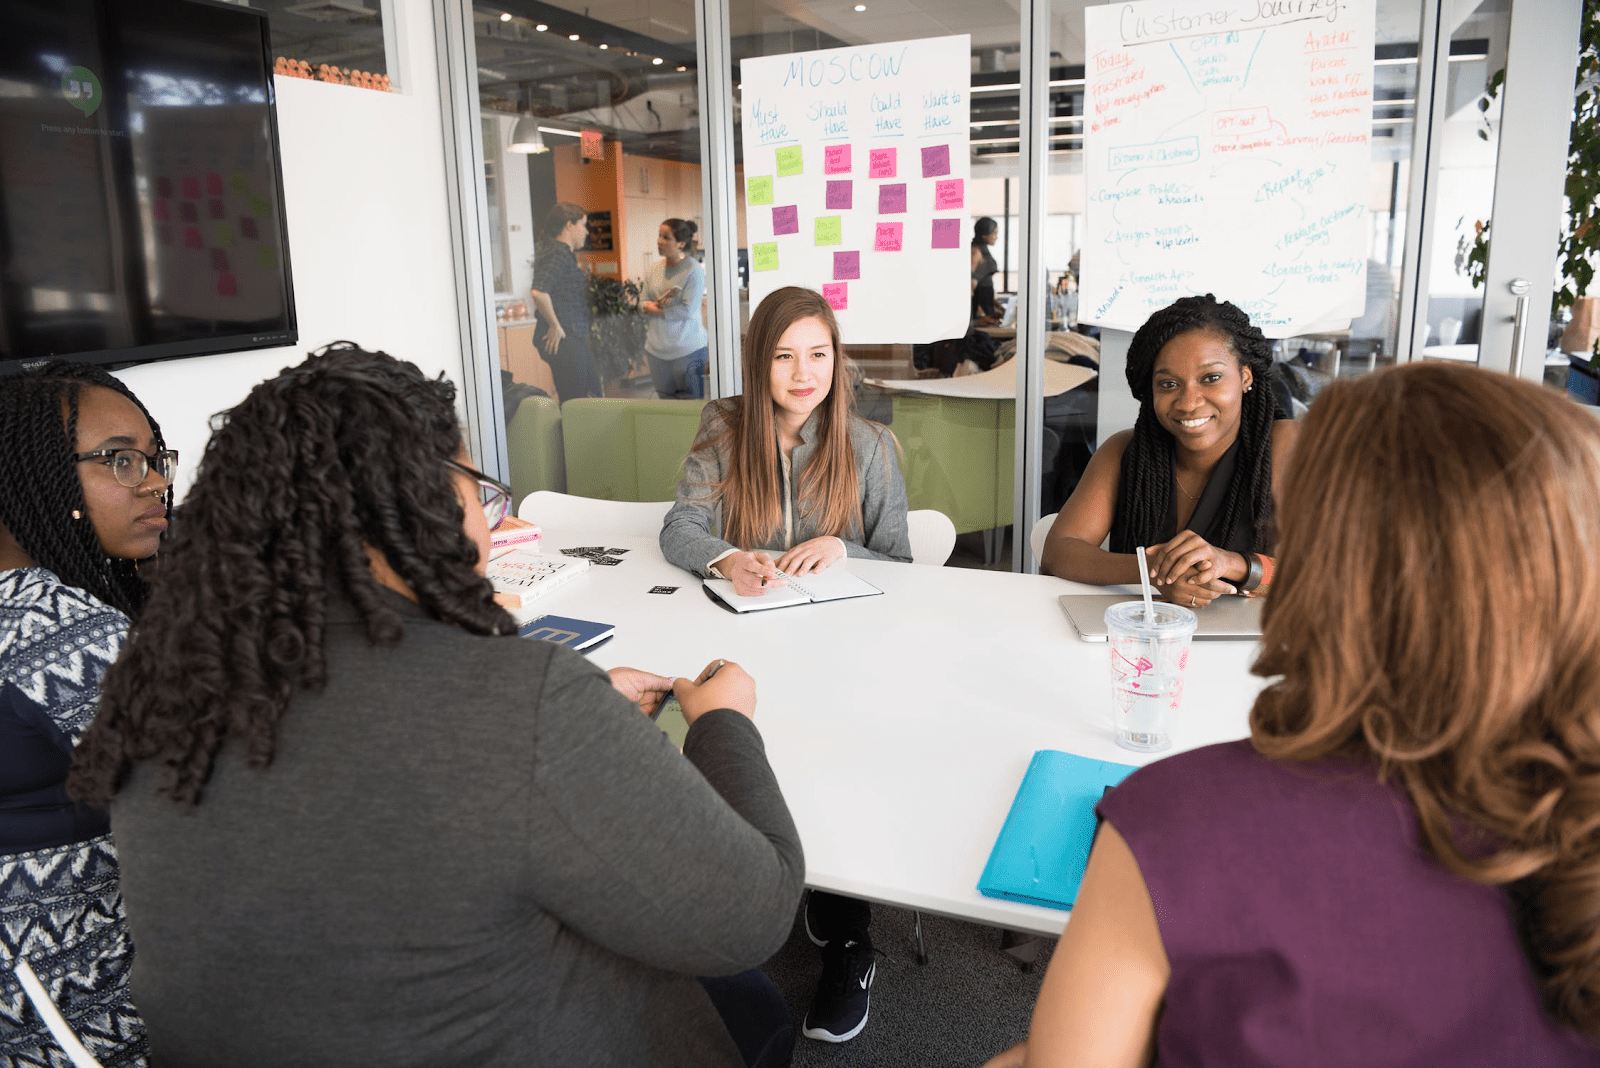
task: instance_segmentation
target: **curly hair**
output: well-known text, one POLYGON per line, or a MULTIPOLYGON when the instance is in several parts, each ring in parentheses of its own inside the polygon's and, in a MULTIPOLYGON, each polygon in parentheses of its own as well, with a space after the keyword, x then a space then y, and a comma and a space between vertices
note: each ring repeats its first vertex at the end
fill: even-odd
POLYGON ((1298 760, 1353 756, 1400 783, 1411 797, 1426 851, 1453 872, 1482 883, 1507 885, 1531 964, 1554 1016, 1600 1039, 1600 861, 1600 735, 1595 720, 1600 698, 1600 423, 1572 403, 1531 383, 1468 367, 1429 362, 1406 365, 1326 387, 1312 407, 1285 480, 1277 574, 1264 610, 1263 649, 1253 673, 1273 678, 1251 709, 1252 744, 1265 757, 1298 760))
POLYGON ((134 763, 158 759, 166 770, 158 791, 185 805, 198 803, 219 751, 231 736, 241 739, 252 767, 265 768, 274 758, 278 723, 297 691, 320 691, 329 675, 323 643, 331 601, 350 602, 374 644, 395 645, 403 638, 402 615, 373 574, 367 548, 379 550, 429 614, 479 635, 515 635, 513 619, 493 601, 491 584, 476 572, 477 549, 463 529, 464 512, 446 464, 463 445, 448 381, 427 379, 414 365, 340 341, 257 387, 236 408, 219 417, 139 625, 120 659, 104 677, 101 710, 80 744, 68 784, 72 796, 101 807, 122 787, 134 763))
POLYGON ((1109 548, 1114 553, 1133 553, 1139 545, 1152 545, 1173 535, 1163 533, 1173 511, 1175 440, 1159 421, 1153 408, 1153 376, 1155 363, 1163 347, 1178 336, 1193 331, 1212 332, 1225 340, 1242 367, 1250 367, 1255 387, 1243 395, 1239 432, 1240 458, 1222 504, 1219 544, 1228 547, 1248 539, 1251 551, 1271 553, 1274 543, 1272 487, 1272 429, 1274 420, 1288 418, 1276 402, 1271 385, 1275 372, 1272 345, 1239 307, 1209 295, 1184 297, 1151 316, 1134 335, 1126 359, 1126 379, 1140 407, 1133 433, 1121 461, 1117 504, 1109 548))
MULTIPOLYGON (((76 461, 79 400, 84 386, 105 387, 132 401, 150 425, 158 451, 166 448, 159 426, 133 392, 116 377, 93 365, 56 361, 15 376, 0 378, 0 462, 5 473, 0 479, 0 523, 29 558, 67 584, 78 587, 134 618, 145 603, 146 588, 133 561, 108 557, 90 521, 76 461), (74 511, 84 518, 72 519, 74 511)), ((170 505, 170 486, 165 501, 170 505)))

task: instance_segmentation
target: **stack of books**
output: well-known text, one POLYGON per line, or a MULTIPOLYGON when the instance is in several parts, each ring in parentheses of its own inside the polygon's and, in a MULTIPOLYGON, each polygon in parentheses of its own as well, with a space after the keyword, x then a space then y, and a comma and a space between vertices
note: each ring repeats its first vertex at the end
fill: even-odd
POLYGON ((491 545, 490 560, 495 559, 516 548, 537 553, 540 549, 541 530, 536 524, 513 516, 507 516, 491 533, 491 545))

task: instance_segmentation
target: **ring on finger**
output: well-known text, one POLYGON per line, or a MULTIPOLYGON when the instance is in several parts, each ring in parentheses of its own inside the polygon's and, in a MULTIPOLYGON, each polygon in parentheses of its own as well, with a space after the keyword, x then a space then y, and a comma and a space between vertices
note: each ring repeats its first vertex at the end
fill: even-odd
POLYGON ((1197 595, 1191 595, 1191 607, 1195 607, 1196 603, 1197 595))

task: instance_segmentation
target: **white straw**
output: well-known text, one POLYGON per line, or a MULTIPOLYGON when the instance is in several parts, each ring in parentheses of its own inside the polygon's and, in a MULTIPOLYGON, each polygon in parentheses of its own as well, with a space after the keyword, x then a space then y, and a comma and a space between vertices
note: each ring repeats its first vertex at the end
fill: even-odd
POLYGON ((1152 591, 1144 547, 1138 546, 1136 550, 1145 606, 1145 623, 1154 623, 1153 601, 1152 591))

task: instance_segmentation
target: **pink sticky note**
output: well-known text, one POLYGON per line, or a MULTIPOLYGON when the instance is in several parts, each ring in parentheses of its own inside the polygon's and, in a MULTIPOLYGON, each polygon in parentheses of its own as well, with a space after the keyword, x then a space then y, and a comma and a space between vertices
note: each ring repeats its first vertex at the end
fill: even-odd
POLYGON ((907 185, 902 183, 880 185, 878 210, 879 214, 904 213, 907 209, 907 185))
POLYGON ((208 214, 211 219, 221 219, 225 217, 225 210, 223 202, 220 197, 213 197, 208 200, 208 214))
POLYGON ((903 224, 899 222, 880 222, 876 224, 874 251, 902 251, 903 224))
POLYGON ((826 209, 851 209, 853 201, 852 182, 848 180, 831 180, 826 182, 826 209))
POLYGON ((255 218, 248 216, 239 216, 239 232, 242 237, 247 239, 254 240, 258 239, 259 237, 255 218))
POLYGON ((152 216, 155 221, 167 221, 169 218, 168 200, 159 198, 153 201, 152 206, 152 216))
POLYGON ((179 203, 179 211, 181 219, 186 222, 194 222, 198 221, 198 208, 194 202, 185 200, 179 203))
POLYGON ((859 251, 849 251, 847 252, 834 252, 833 257, 833 277, 838 280, 860 279, 859 251))
POLYGON ((194 226, 189 226, 184 228, 184 244, 186 248, 192 248, 197 249, 203 247, 203 240, 199 228, 194 226))
POLYGON ((213 270, 224 272, 229 271, 230 267, 225 250, 220 248, 214 248, 210 250, 211 254, 211 266, 213 270))
POLYGON ((873 179, 890 178, 897 177, 897 150, 893 148, 869 149, 869 177, 873 179))
POLYGON ((834 282, 822 284, 822 294, 826 300, 835 311, 848 310, 848 284, 844 282, 834 282))
POLYGON ((217 291, 219 295, 228 296, 232 296, 237 294, 237 284, 235 276, 230 273, 224 272, 218 275, 217 291))
POLYGON ((923 178, 944 176, 950 174, 949 149, 948 144, 923 147, 921 151, 922 161, 922 174, 923 178))
POLYGON ((772 208, 773 235, 781 235, 798 233, 799 229, 798 212, 798 206, 791 205, 772 208))
POLYGON ((838 145, 828 145, 824 147, 824 174, 849 174, 852 168, 851 151, 851 145, 847 143, 838 145))
POLYGON ((935 181, 934 210, 950 210, 963 208, 964 198, 964 179, 957 178, 935 181))
POLYGON ((206 192, 208 196, 221 196, 223 193, 223 183, 220 174, 212 172, 205 175, 206 192))
POLYGON ((960 247, 961 239, 961 219, 933 219, 932 224, 932 248, 939 249, 960 247))
POLYGON ((197 177, 191 176, 187 176, 182 179, 182 185, 183 197, 191 199, 196 199, 200 197, 200 181, 197 177))

